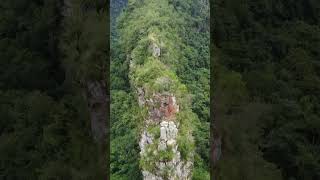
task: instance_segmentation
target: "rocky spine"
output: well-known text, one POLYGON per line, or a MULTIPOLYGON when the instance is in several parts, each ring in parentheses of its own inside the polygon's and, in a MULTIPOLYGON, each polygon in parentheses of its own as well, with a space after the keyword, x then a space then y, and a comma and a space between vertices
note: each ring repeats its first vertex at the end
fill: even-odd
POLYGON ((150 0, 146 1, 129 1, 127 8, 119 22, 120 32, 120 40, 123 44, 127 55, 126 60, 129 66, 129 79, 132 90, 136 93, 136 99, 140 106, 140 110, 137 115, 141 120, 138 128, 139 132, 140 160, 139 164, 144 180, 188 180, 192 178, 192 174, 194 163, 195 146, 192 133, 198 120, 196 115, 192 112, 191 105, 191 97, 186 86, 181 81, 177 74, 179 64, 185 57, 183 51, 187 48, 177 29, 184 26, 183 19, 180 13, 174 7, 171 1, 165 0, 150 0))
POLYGON ((161 94, 156 94, 151 98, 141 104, 147 106, 148 110, 148 117, 146 120, 139 144, 141 149, 140 153, 142 161, 148 165, 146 166, 152 166, 143 169, 142 173, 145 180, 182 179, 190 179, 193 162, 191 161, 186 161, 182 160, 178 147, 177 141, 179 130, 179 123, 176 121, 175 114, 179 112, 179 107, 176 103, 175 97, 173 95, 161 94), (154 107, 158 102, 161 107, 154 107))
MULTIPOLYGON (((183 159, 178 149, 178 143, 179 127, 180 125, 175 116, 179 113, 180 107, 177 102, 177 99, 174 92, 163 91, 163 92, 152 91, 148 88, 136 86, 133 82, 133 85, 136 90, 138 97, 138 101, 141 108, 146 108, 148 112, 144 120, 143 127, 139 144, 141 150, 140 154, 141 158, 140 163, 142 169, 142 173, 145 180, 166 180, 164 179, 173 180, 179 179, 186 180, 191 179, 193 163, 193 156, 187 160, 183 159)), ((153 37, 150 40, 151 43, 150 48, 152 50, 151 54, 156 62, 161 54, 161 48, 155 43, 153 37)), ((161 86, 166 86, 167 82, 172 80, 167 77, 159 77, 154 79, 154 82, 160 83, 161 86)), ((135 70, 134 62, 130 62, 133 74, 135 70)), ((193 143, 192 137, 190 137, 190 143, 193 143)))

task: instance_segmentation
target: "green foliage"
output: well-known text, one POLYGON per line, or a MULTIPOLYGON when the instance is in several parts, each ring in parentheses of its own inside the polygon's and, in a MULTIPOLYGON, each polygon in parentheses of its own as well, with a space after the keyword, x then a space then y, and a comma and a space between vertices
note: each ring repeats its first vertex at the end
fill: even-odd
MULTIPOLYGON (((174 157, 174 153, 172 149, 173 148, 168 147, 167 149, 163 150, 158 150, 158 143, 159 139, 156 140, 156 143, 150 144, 145 147, 145 153, 141 156, 140 161, 140 168, 146 170, 150 172, 154 172, 156 169, 157 168, 156 165, 157 162, 164 162, 171 161, 174 157)), ((169 172, 169 169, 166 169, 164 173, 166 176, 169 172)))
POLYGON ((213 31, 214 45, 211 51, 219 53, 215 59, 216 68, 215 81, 216 123, 220 128, 224 143, 223 157, 214 172, 216 179, 319 179, 319 165, 318 161, 319 141, 319 127, 316 122, 319 122, 319 73, 319 50, 320 34, 318 13, 314 13, 320 6, 318 2, 308 0, 304 1, 300 0, 294 2, 286 1, 233 1, 216 1, 213 8, 215 23, 213 31))
POLYGON ((99 149, 90 136, 90 125, 88 124, 86 111, 84 102, 76 97, 67 97, 59 102, 54 101, 52 98, 39 92, 34 92, 28 93, 16 91, 12 91, 7 93, 1 93, 2 101, 1 106, 1 115, 5 120, 5 124, 1 124, 2 132, 0 150, 2 176, 8 178, 29 178, 36 179, 59 178, 73 178, 78 179, 97 178, 102 176, 103 168, 103 160, 101 159, 99 149))
POLYGON ((150 126, 147 128, 147 132, 153 135, 154 139, 159 139, 160 137, 160 127, 158 126, 150 126))
POLYGON ((57 37, 58 37, 60 13, 59 13, 61 4, 58 2, 53 0, 49 0, 39 4, 37 1, 17 0, 9 1, 10 0, 5 0, 0 3, 1 10, 0 15, 0 55, 1 59, 0 64, 0 86, 1 90, 21 89, 22 90, 38 90, 45 91, 53 96, 60 96, 59 91, 59 87, 63 81, 63 71, 59 64, 57 57, 58 52, 57 43, 58 45, 57 37))
POLYGON ((150 144, 145 147, 145 152, 140 158, 140 168, 143 169, 144 169, 150 172, 154 172, 156 169, 156 162, 160 159, 160 155, 156 153, 159 151, 157 150, 158 144, 159 143, 152 143, 154 144, 150 144))
MULTIPOLYGON (((183 19, 177 15, 172 6, 165 0, 160 1, 150 1, 142 6, 137 6, 133 5, 128 7, 125 12, 120 16, 119 21, 119 26, 121 37, 120 41, 122 45, 126 50, 126 52, 132 56, 134 60, 141 62, 141 58, 135 56, 137 53, 137 49, 141 49, 142 46, 147 48, 145 42, 150 41, 150 35, 154 35, 151 41, 160 45, 161 51, 161 55, 159 59, 164 63, 171 68, 176 69, 179 63, 179 59, 181 58, 180 51, 182 51, 184 47, 177 33, 179 28, 183 23, 183 19), (141 12, 145 12, 142 15, 141 12), (149 38, 147 41, 146 38, 149 38)), ((145 54, 149 50, 145 49, 137 54, 145 54)))
POLYGON ((132 77, 134 85, 138 87, 143 87, 147 90, 148 94, 145 96, 149 96, 154 92, 162 93, 163 92, 175 93, 182 96, 182 92, 179 91, 183 89, 183 85, 178 81, 178 77, 164 65, 159 61, 153 58, 149 58, 147 62, 144 65, 136 67, 133 71, 132 77))
POLYGON ((139 131, 138 127, 141 126, 141 121, 143 120, 144 116, 135 99, 132 95, 123 91, 112 91, 111 112, 111 134, 111 151, 110 155, 111 157, 110 162, 111 174, 116 177, 120 179, 129 179, 133 178, 136 179, 140 179, 139 160, 139 155, 140 149, 138 144, 139 136, 139 131))
MULTIPOLYGON (((194 1, 181 1, 155 0, 147 1, 131 0, 117 20, 117 31, 119 34, 115 41, 119 46, 119 48, 115 48, 113 52, 120 52, 116 49, 121 49, 122 53, 118 53, 121 58, 113 57, 114 65, 120 68, 124 66, 129 67, 130 71, 129 76, 130 82, 133 87, 144 87, 146 98, 155 93, 172 93, 176 96, 180 109, 179 114, 184 115, 179 130, 178 147, 185 159, 192 157, 195 154, 201 154, 198 159, 205 160, 199 166, 203 171, 207 171, 209 164, 209 73, 209 25, 208 20, 209 14, 207 1, 202 2, 194 1), (160 49, 160 57, 152 57, 151 48, 155 43, 160 49), (194 142, 199 143, 196 149, 194 142), (192 114, 191 109, 196 113, 192 114)), ((140 166, 149 169, 153 169, 151 160, 144 157, 140 161, 140 166)), ((115 72, 111 77, 125 77, 128 72, 120 72, 120 74, 115 72)), ((158 137, 159 129, 154 129, 151 127, 147 130, 158 137)), ((123 82, 127 78, 116 78, 116 84, 123 82)), ((132 90, 123 84, 122 89, 132 90)))
POLYGON ((171 150, 173 149, 167 148, 169 149, 159 151, 159 160, 162 161, 169 161, 173 159, 174 155, 173 151, 171 150))
POLYGON ((90 58, 106 58, 105 54, 100 52, 105 48, 101 33, 106 33, 106 28, 102 28, 101 16, 99 17, 92 12, 87 14, 85 24, 95 28, 90 30, 79 25, 80 21, 76 21, 76 16, 70 17, 62 25, 62 2, 53 0, 30 0, 15 0, 11 1, 5 0, 0 2, 0 54, 1 58, 0 65, 0 137, 1 141, 0 150, 0 179, 92 179, 102 179, 106 172, 105 153, 92 139, 87 103, 83 98, 82 94, 70 88, 74 82, 68 72, 78 68, 75 64, 68 66, 62 66, 65 55, 72 58, 76 52, 70 47, 69 51, 62 54, 60 50, 66 47, 60 40, 65 40, 71 44, 79 39, 70 31, 84 29, 87 43, 81 43, 82 46, 90 46, 90 58), (62 32, 66 36, 60 39, 62 32), (72 23, 72 28, 65 24, 72 23))
POLYGON ((180 151, 182 159, 189 160, 194 154, 195 146, 193 141, 192 132, 193 131, 195 130, 195 124, 196 124, 198 120, 195 114, 189 111, 182 111, 177 114, 177 120, 180 124, 179 128, 179 132, 177 140, 178 146, 178 150, 180 151))
POLYGON ((196 168, 193 170, 193 174, 192 179, 195 180, 210 180, 210 174, 208 173, 209 172, 203 169, 196 168))
POLYGON ((186 138, 186 134, 181 134, 178 138, 177 140, 178 144, 178 149, 181 154, 182 159, 187 160, 189 160, 192 155, 193 149, 194 151, 194 147, 191 143, 190 139, 187 136, 186 138))
POLYGON ((69 10, 73 14, 70 16, 66 16, 63 22, 63 25, 65 29, 61 37, 61 41, 60 48, 62 53, 65 57, 63 62, 67 70, 68 76, 73 79, 77 81, 82 81, 100 79, 104 78, 107 64, 107 55, 106 53, 108 49, 106 39, 100 37, 106 36, 108 28, 105 24, 107 18, 104 11, 98 11, 94 9, 83 10, 83 6, 89 6, 90 8, 90 3, 82 0, 77 0, 72 2, 72 5, 69 10))

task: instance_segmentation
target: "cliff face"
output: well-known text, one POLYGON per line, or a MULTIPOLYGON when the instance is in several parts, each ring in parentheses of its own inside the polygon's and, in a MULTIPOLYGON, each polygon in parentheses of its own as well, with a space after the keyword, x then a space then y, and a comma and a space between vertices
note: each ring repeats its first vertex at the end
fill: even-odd
POLYGON ((143 101, 144 97, 139 95, 140 104, 146 106, 148 110, 148 117, 145 121, 143 130, 139 144, 141 149, 140 155, 143 166, 142 172, 145 180, 153 179, 157 180, 168 179, 190 179, 193 162, 190 160, 182 160, 178 147, 177 141, 179 130, 179 122, 176 121, 176 115, 179 111, 179 106, 176 102, 176 97, 172 94, 161 93, 163 94, 155 94, 149 99, 143 101))

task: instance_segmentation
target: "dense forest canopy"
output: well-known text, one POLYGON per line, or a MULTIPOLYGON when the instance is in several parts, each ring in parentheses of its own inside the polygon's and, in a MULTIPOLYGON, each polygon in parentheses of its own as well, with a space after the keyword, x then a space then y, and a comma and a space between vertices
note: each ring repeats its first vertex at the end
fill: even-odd
POLYGON ((320 2, 315 0, 281 1, 276 0, 264 1, 246 1, 232 0, 228 1, 216 0, 212 5, 214 23, 213 28, 212 51, 214 55, 212 61, 214 72, 214 97, 213 104, 216 110, 213 124, 217 124, 218 128, 223 139, 223 156, 213 171, 214 176, 218 179, 258 179, 315 180, 320 178, 320 116, 319 112, 320 104, 320 74, 319 67, 320 53, 319 49, 320 41, 320 18, 319 14, 320 2))
MULTIPOLYGON (((129 62, 126 54, 135 47, 140 31, 134 31, 146 26, 145 21, 164 27, 171 26, 170 33, 162 35, 175 40, 170 45, 174 53, 181 54, 178 62, 174 59, 167 59, 169 63, 174 62, 174 68, 178 80, 185 85, 191 96, 190 106, 198 122, 193 132, 196 144, 193 179, 208 179, 209 163, 209 134, 210 112, 212 119, 212 145, 221 137, 221 147, 220 158, 212 159, 212 177, 216 180, 268 180, 272 179, 295 180, 320 180, 320 49, 320 4, 318 0, 258 0, 254 1, 240 0, 215 0, 210 3, 210 20, 208 0, 168 0, 169 4, 161 4, 163 12, 160 16, 145 14, 156 19, 141 19, 132 24, 124 24, 135 17, 127 15, 141 5, 144 0, 110 0, 111 36, 110 86, 112 98, 110 115, 111 123, 111 130, 110 174, 112 179, 142 179, 139 161, 139 123, 142 117, 135 94, 129 85, 129 62), (212 111, 209 111, 209 78, 211 82, 212 111), (211 33, 211 61, 209 61, 209 29, 211 33), (175 46, 176 42, 184 48, 182 52, 175 46), (124 28, 128 32, 119 32, 124 28)), ((104 179, 107 172, 106 151, 96 142, 90 121, 91 116, 88 96, 85 92, 88 82, 98 81, 109 86, 105 69, 109 69, 107 41, 109 5, 107 0, 0 0, 0 179, 8 180, 39 179, 104 179)), ((144 56, 137 48, 136 57, 144 56)), ((135 15, 142 16, 148 9, 144 11, 135 15)))
POLYGON ((78 78, 74 70, 79 70, 89 75, 91 71, 77 66, 82 64, 72 64, 71 57, 79 52, 77 60, 96 66, 95 61, 87 62, 85 58, 99 57, 107 64, 107 55, 103 44, 94 40, 98 39, 108 42, 100 36, 106 36, 107 30, 98 26, 105 26, 106 18, 95 18, 101 13, 105 16, 98 1, 90 1, 76 0, 71 2, 73 9, 68 11, 82 11, 79 7, 87 7, 86 16, 79 21, 71 20, 77 18, 74 14, 66 18, 64 13, 67 6, 62 1, 50 0, 1 0, 0 6, 0 112, 0 179, 8 180, 33 179, 104 179, 106 172, 106 153, 94 140, 91 128, 87 100, 83 97, 79 81, 85 77, 78 78), (95 29, 92 33, 81 27, 88 26, 89 21, 95 29), (84 48, 76 52, 70 44, 80 47, 90 46, 89 50, 84 48), (77 34, 81 42, 76 38, 73 34, 77 34), (73 22, 72 27, 77 29, 72 29, 69 24, 73 22))

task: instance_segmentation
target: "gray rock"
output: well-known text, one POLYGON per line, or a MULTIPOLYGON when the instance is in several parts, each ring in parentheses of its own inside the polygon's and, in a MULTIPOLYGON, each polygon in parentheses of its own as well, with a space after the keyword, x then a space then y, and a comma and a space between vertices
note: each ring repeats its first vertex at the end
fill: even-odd
POLYGON ((159 57, 161 54, 161 50, 159 46, 157 44, 153 43, 152 48, 153 53, 152 51, 152 53, 154 57, 159 57))
POLYGON ((169 140, 167 142, 167 146, 169 146, 174 147, 172 146, 176 145, 176 140, 174 139, 169 140))
POLYGON ((143 106, 145 103, 145 98, 144 97, 145 93, 143 89, 144 88, 139 88, 137 89, 138 93, 138 102, 139 106, 143 106))
POLYGON ((162 121, 160 124, 161 127, 166 127, 170 124, 166 121, 162 121))
MULTIPOLYGON (((164 173, 169 169, 170 169, 168 180, 174 180, 178 179, 185 180, 190 180, 192 175, 192 168, 193 164, 192 160, 188 161, 182 160, 180 152, 178 150, 177 138, 179 129, 178 130, 179 125, 178 122, 175 122, 175 119, 166 120, 161 117, 165 115, 159 111, 161 109, 154 106, 159 102, 161 108, 165 108, 170 96, 171 97, 175 97, 173 95, 156 93, 157 94, 153 94, 153 98, 145 100, 145 104, 148 108, 149 105, 149 117, 145 121, 146 125, 142 134, 139 144, 141 151, 141 156, 146 156, 146 145, 154 143, 158 143, 156 149, 151 153, 156 156, 157 156, 161 150, 168 150, 168 146, 170 146, 173 153, 173 157, 171 160, 164 162, 155 162, 156 170, 153 172, 149 172, 145 170, 142 171, 143 177, 144 180, 163 180, 164 173), (148 126, 152 124, 154 126, 155 124, 159 126, 160 130, 160 138, 156 139, 150 134, 147 131, 148 126)), ((172 103, 175 107, 179 107, 176 103, 176 99, 172 98, 172 103)), ((144 157, 147 159, 149 157, 144 157)))
POLYGON ((178 130, 175 124, 171 121, 170 120, 169 125, 167 131, 167 138, 170 139, 175 139, 177 135, 178 131, 178 130))
POLYGON ((167 140, 167 132, 165 127, 161 127, 160 130, 160 140, 167 140))
POLYGON ((159 144, 158 149, 159 151, 164 150, 168 147, 167 146, 165 142, 166 141, 160 141, 159 144))

